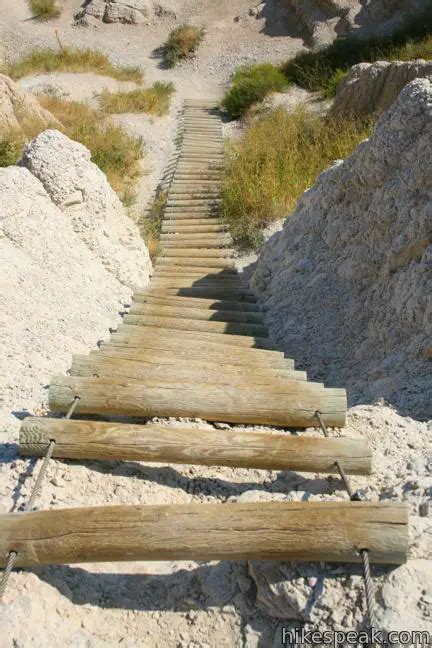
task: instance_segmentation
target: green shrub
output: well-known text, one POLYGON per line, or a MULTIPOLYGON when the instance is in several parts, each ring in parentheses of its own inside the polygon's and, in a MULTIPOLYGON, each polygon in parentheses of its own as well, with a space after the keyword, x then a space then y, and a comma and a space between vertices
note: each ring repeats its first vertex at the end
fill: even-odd
POLYGON ((23 133, 17 132, 9 132, 9 133, 0 135, 0 167, 5 167, 16 164, 21 159, 25 140, 23 133))
POLYGON ((98 74, 110 76, 119 80, 127 80, 141 82, 143 77, 142 73, 138 68, 113 65, 109 60, 108 56, 99 51, 88 48, 82 49, 63 47, 58 51, 47 49, 36 49, 32 51, 19 61, 6 66, 5 73, 12 78, 16 79, 27 75, 41 73, 60 71, 75 72, 92 72, 98 74))
POLYGON ((164 61, 168 67, 174 67, 180 60, 191 57, 196 51, 203 39, 205 34, 204 30, 192 25, 183 24, 170 32, 169 36, 163 47, 164 61))
POLYGON ((101 94, 100 101, 101 108, 106 112, 111 113, 142 112, 153 114, 161 116, 167 113, 169 109, 171 96, 174 91, 174 85, 170 82, 166 83, 156 82, 149 88, 141 88, 126 92, 121 92, 112 93, 105 91, 101 94))
POLYGON ((284 74, 276 67, 270 63, 251 65, 240 68, 233 77, 231 89, 226 93, 222 103, 223 108, 229 113, 232 118, 238 118, 245 114, 248 109, 255 103, 262 100, 270 93, 284 90, 288 84, 284 74))
POLYGON ((338 77, 352 66, 360 62, 372 62, 378 60, 410 60, 418 58, 432 59, 432 8, 428 8, 407 20, 389 35, 364 38, 352 36, 336 40, 333 44, 316 52, 300 53, 282 66, 283 71, 287 80, 311 91, 317 91, 329 96, 333 96, 336 89, 338 77))
POLYGON ((52 97, 40 97, 40 102, 48 110, 63 124, 65 134, 72 139, 81 143, 90 150, 92 160, 106 175, 112 187, 127 204, 131 204, 133 197, 133 189, 136 181, 140 174, 139 161, 142 157, 142 139, 128 135, 121 127, 115 125, 100 111, 91 108, 85 104, 67 101, 52 97))
POLYGON ((301 108, 292 115, 280 108, 252 123, 239 141, 229 145, 222 197, 222 213, 238 246, 244 249, 256 248, 261 242, 263 229, 271 223, 284 217, 294 208, 299 197, 315 180, 318 174, 326 168, 336 159, 346 157, 370 132, 370 126, 347 120, 335 122, 328 121, 301 108))
POLYGON ((56 18, 62 13, 57 5, 56 0, 28 0, 29 7, 33 14, 35 18, 41 21, 46 21, 51 19, 56 18))

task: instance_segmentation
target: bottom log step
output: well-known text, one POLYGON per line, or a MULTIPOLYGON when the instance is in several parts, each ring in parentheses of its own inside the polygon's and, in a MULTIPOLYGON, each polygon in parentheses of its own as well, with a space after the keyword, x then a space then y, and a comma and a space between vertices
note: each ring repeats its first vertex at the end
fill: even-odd
POLYGON ((57 442, 52 457, 92 460, 122 460, 232 467, 271 470, 290 470, 308 472, 337 473, 335 461, 339 460, 346 473, 364 475, 372 473, 372 454, 364 440, 340 437, 326 438, 259 432, 197 428, 126 424, 120 423, 28 417, 23 421, 20 432, 20 451, 23 456, 44 456, 52 439, 57 442))
POLYGON ((16 565, 23 567, 46 564, 151 560, 243 560, 266 559, 294 561, 360 562, 359 550, 368 548, 370 560, 377 563, 399 564, 406 561, 408 544, 408 509, 406 504, 349 502, 344 503, 316 502, 300 503, 266 502, 257 503, 197 504, 150 506, 116 506, 75 508, 0 515, 0 567, 4 567, 9 551, 17 552, 16 565))

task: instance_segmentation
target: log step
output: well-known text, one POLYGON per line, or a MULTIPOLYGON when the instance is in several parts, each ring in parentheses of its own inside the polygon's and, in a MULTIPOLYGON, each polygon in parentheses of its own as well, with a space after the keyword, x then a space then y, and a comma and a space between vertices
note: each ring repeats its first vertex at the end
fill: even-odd
POLYGON ((266 559, 285 561, 299 561, 360 562, 359 548, 368 548, 370 562, 398 564, 406 562, 408 549, 408 508, 406 504, 349 502, 268 502, 256 503, 108 506, 60 509, 0 515, 0 566, 4 567, 9 551, 17 551, 16 566, 23 567, 51 564, 153 560, 243 560, 266 559))
POLYGON ((134 315, 152 315, 168 317, 195 319, 209 321, 231 322, 255 324, 264 324, 263 315, 259 312, 253 312, 218 310, 203 309, 190 307, 186 308, 177 307, 169 305, 141 304, 137 303, 132 305, 129 314, 134 315))
POLYGON ((228 287, 208 287, 195 286, 171 288, 167 287, 159 288, 150 288, 146 289, 146 295, 168 296, 174 296, 186 298, 197 298, 212 299, 230 301, 238 301, 244 303, 256 304, 256 298, 253 293, 245 288, 241 290, 237 289, 231 289, 228 287))
MULTIPOLYGON (((162 382, 167 385, 170 383, 175 387, 180 380, 185 383, 193 383, 198 382, 209 385, 215 384, 228 386, 235 385, 239 387, 245 386, 246 377, 237 371, 221 371, 220 366, 209 369, 192 368, 186 363, 182 363, 178 360, 176 366, 166 364, 158 365, 130 358, 125 359, 104 357, 99 351, 93 353, 89 356, 74 355, 71 370, 71 376, 91 377, 98 376, 129 380, 162 382)), ((260 386, 264 389, 272 389, 277 385, 282 386, 284 380, 307 380, 305 372, 296 371, 292 369, 278 369, 274 371, 268 368, 263 368, 260 372, 256 371, 246 384, 260 386)))
POLYGON ((267 338, 262 338, 258 336, 228 335, 213 332, 185 330, 181 332, 170 325, 162 328, 152 327, 146 327, 126 323, 120 324, 116 332, 111 336, 111 340, 118 338, 139 340, 140 342, 161 340, 170 336, 174 339, 180 340, 185 343, 190 342, 196 344, 199 342, 213 342, 221 345, 263 349, 270 350, 275 350, 275 346, 271 344, 267 338))
POLYGON ((83 378, 63 376, 53 376, 49 392, 49 405, 52 412, 66 412, 76 396, 80 397, 75 412, 79 414, 95 414, 115 416, 201 418, 205 412, 205 420, 250 424, 257 424, 287 427, 317 427, 316 410, 320 411, 327 427, 344 427, 346 414, 346 395, 344 389, 325 389, 320 385, 304 381, 286 380, 283 389, 263 390, 252 385, 249 389, 241 389, 233 385, 228 392, 225 385, 181 384, 174 386, 171 382, 166 385, 161 382, 132 382, 127 380, 104 378, 83 378))
POLYGON ((119 423, 27 417, 22 423, 19 436, 20 451, 23 456, 44 456, 51 439, 56 442, 53 457, 92 460, 120 460, 262 469, 328 473, 338 472, 334 461, 339 460, 347 474, 368 475, 372 473, 372 453, 363 439, 335 438, 320 438, 246 431, 167 427, 152 425, 135 425, 119 423))
POLYGON ((171 306, 192 309, 205 309, 218 311, 219 310, 234 311, 256 313, 262 312, 258 305, 240 301, 225 301, 210 299, 195 299, 171 296, 157 295, 153 295, 144 291, 134 293, 133 300, 133 304, 158 304, 164 306, 171 306))
POLYGON ((149 315, 125 315, 123 321, 127 324, 138 326, 166 327, 177 330, 196 331, 213 332, 217 333, 264 337, 268 336, 267 328, 264 325, 232 322, 192 319, 173 317, 149 315))

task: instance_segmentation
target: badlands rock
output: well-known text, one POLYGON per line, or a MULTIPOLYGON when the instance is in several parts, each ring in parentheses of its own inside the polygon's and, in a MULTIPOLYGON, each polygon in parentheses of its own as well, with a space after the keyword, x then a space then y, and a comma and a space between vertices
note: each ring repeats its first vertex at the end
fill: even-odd
POLYGON ((54 203, 69 216, 74 230, 93 253, 120 282, 128 286, 144 285, 148 282, 151 265, 147 249, 139 234, 137 227, 127 216, 119 199, 110 186, 104 174, 91 160, 90 152, 82 144, 75 142, 56 130, 46 130, 25 147, 22 165, 29 169, 34 176, 38 178, 54 203))
POLYGON ((432 75, 432 61, 416 60, 405 62, 397 61, 393 62, 381 61, 373 63, 361 63, 353 66, 338 87, 336 95, 330 114, 336 118, 347 116, 362 118, 381 113, 388 109, 398 96, 407 83, 417 78, 424 78, 432 75))
POLYGON ((59 122, 49 112, 42 108, 36 98, 26 92, 17 84, 8 77, 0 73, 0 132, 15 131, 20 131, 30 129, 60 126, 59 122))
POLYGON ((338 162, 319 176, 314 186, 301 197, 295 211, 286 221, 282 231, 273 235, 262 248, 253 280, 253 286, 268 311, 267 323, 273 336, 290 356, 296 358, 300 368, 308 369, 311 379, 325 380, 327 384, 347 386, 351 400, 384 398, 408 411, 412 416, 431 417, 432 385, 430 378, 430 363, 432 327, 431 265, 432 185, 431 149, 432 145, 432 84, 429 80, 417 79, 406 86, 393 106, 380 118, 370 139, 361 144, 347 160, 338 162))
POLYGON ((108 23, 118 22, 123 23, 137 24, 146 22, 152 13, 152 3, 148 0, 91 0, 82 7, 75 16, 75 20, 82 24, 91 24, 93 20, 102 21, 108 23))
POLYGON ((355 0, 284 0, 283 4, 293 8, 300 27, 304 29, 313 46, 320 47, 330 44, 340 36, 352 33, 363 35, 368 35, 376 32, 391 31, 406 17, 429 6, 428 0, 367 0, 363 1, 355 0))
POLYGON ((0 276, 0 436, 2 441, 13 439, 22 413, 29 411, 35 412, 46 399, 46 387, 53 372, 63 372, 70 367, 71 353, 86 352, 118 319, 117 313, 122 302, 129 299, 131 291, 118 282, 74 231, 68 214, 55 205, 41 183, 28 169, 11 166, 0 170, 0 267, 4 270, 0 276))

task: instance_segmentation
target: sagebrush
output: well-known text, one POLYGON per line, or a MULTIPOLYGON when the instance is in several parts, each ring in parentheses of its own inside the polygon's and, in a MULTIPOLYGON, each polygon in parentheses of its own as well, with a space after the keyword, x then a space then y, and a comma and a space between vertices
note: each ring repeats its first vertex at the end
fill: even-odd
POLYGON ((294 208, 299 197, 315 180, 318 174, 326 168, 335 160, 348 156, 360 142, 368 137, 372 125, 349 120, 328 121, 302 108, 291 114, 280 108, 257 120, 249 126, 239 141, 229 144, 227 151, 227 161, 222 193, 222 214, 237 245, 243 249, 255 249, 260 245, 264 228, 289 214, 294 208))
POLYGON ((205 31, 201 28, 192 25, 184 24, 171 31, 168 38, 163 47, 163 54, 165 63, 169 67, 173 67, 180 61, 186 58, 193 56, 205 35, 205 31))
POLYGON ((57 0, 27 0, 29 7, 33 14, 36 19, 41 21, 45 21, 53 19, 57 17, 62 13, 57 3, 57 0))

